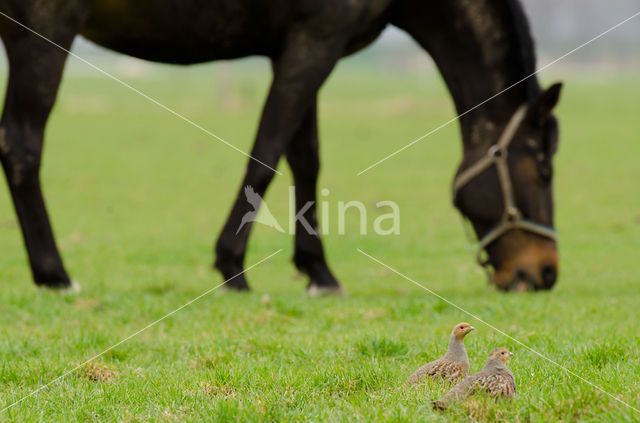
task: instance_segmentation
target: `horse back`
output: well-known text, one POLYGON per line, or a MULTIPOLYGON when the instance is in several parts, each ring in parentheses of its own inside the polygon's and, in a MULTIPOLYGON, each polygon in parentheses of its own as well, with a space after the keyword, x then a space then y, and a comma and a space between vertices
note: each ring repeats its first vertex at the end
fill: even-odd
POLYGON ((380 33, 383 10, 390 0, 194 0, 93 0, 90 4, 88 18, 80 34, 100 45, 130 55, 149 60, 173 63, 195 63, 221 59, 230 59, 252 55, 276 56, 282 47, 288 30, 297 25, 305 25, 322 37, 342 36, 349 40, 345 43, 359 47, 368 44, 359 39, 372 32, 372 27, 378 31, 370 38, 374 39, 380 33))

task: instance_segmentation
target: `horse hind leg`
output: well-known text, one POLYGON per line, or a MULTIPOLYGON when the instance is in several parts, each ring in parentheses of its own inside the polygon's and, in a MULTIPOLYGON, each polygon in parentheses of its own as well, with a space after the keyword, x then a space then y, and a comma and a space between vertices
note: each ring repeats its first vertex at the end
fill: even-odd
POLYGON ((320 164, 317 125, 317 108, 315 100, 313 104, 308 110, 299 129, 287 150, 286 157, 293 174, 295 190, 296 213, 301 215, 296 219, 294 255, 293 260, 298 270, 309 277, 307 292, 311 296, 326 294, 342 294, 343 290, 329 268, 324 253, 317 221, 317 203, 316 193, 318 176, 320 164))
MULTIPOLYGON (((265 105, 251 156, 274 169, 301 125, 307 111, 315 101, 317 91, 331 71, 343 52, 344 44, 343 40, 328 40, 311 33, 308 28, 294 29, 288 36, 282 54, 273 61, 274 77, 265 105)), ((274 174, 273 170, 254 160, 250 160, 244 179, 229 217, 216 244, 216 252, 215 267, 221 271, 228 287, 245 291, 248 287, 243 271, 244 261, 251 225, 247 224, 238 232, 243 216, 254 209, 246 201, 243 191, 246 186, 252 186, 257 194, 262 198, 274 174)))
MULTIPOLYGON (((55 241, 42 194, 39 176, 45 126, 56 97, 67 53, 58 47, 5 17, 0 15, 0 34, 5 45, 9 64, 9 75, 4 107, 0 123, 0 161, 6 176, 27 251, 34 282, 38 285, 56 288, 67 288, 71 286, 71 281, 65 269, 55 241)), ((69 49, 76 34, 69 22, 74 20, 60 20, 55 36, 42 32, 44 36, 64 48, 69 49)), ((38 23, 28 17, 37 15, 26 10, 19 14, 24 18, 31 29, 40 33, 38 23)), ((42 28, 50 28, 57 17, 47 16, 48 22, 42 22, 42 28)))

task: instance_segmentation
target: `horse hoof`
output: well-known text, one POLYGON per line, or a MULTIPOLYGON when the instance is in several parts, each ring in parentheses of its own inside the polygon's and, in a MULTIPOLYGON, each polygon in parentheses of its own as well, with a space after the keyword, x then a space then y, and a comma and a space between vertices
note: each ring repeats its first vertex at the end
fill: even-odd
POLYGON ((70 293, 79 293, 82 291, 82 287, 81 286, 77 281, 73 280, 71 281, 71 285, 68 289, 67 292, 70 293))
POLYGON ((76 280, 71 280, 68 285, 43 285, 45 284, 38 285, 38 288, 44 290, 52 292, 58 292, 62 294, 76 294, 80 293, 82 289, 80 284, 76 280))
POLYGON ((241 285, 226 283, 224 283, 216 290, 223 293, 230 292, 237 292, 241 293, 245 292, 250 292, 251 290, 249 286, 247 285, 241 285))
POLYGON ((314 283, 310 283, 306 288, 306 292, 309 297, 330 296, 346 296, 346 292, 340 285, 324 286, 318 285, 314 283))
POLYGON ((60 293, 64 295, 75 295, 79 294, 82 290, 82 288, 80 284, 76 281, 72 279, 70 284, 67 288, 60 290, 60 293))

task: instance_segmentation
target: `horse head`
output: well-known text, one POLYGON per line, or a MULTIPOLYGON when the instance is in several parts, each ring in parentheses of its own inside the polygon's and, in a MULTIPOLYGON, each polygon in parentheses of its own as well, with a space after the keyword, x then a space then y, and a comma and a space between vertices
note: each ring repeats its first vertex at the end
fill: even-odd
POLYGON ((478 258, 483 266, 491 267, 490 281, 500 289, 509 290, 549 289, 556 283, 558 272, 557 241, 553 227, 552 168, 552 159, 558 144, 558 125, 552 111, 559 99, 562 84, 555 84, 518 108, 506 123, 499 124, 487 120, 484 125, 483 141, 472 143, 466 150, 454 182, 454 204, 470 222, 479 241, 478 258))

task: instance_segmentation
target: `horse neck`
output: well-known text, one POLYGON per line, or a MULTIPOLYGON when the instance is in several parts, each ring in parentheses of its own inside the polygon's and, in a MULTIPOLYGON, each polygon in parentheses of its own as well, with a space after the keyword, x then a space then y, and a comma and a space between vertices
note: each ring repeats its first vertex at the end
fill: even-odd
POLYGON ((535 69, 535 58, 534 47, 525 15, 518 0, 450 0, 439 2, 423 2, 428 4, 404 9, 399 7, 395 18, 401 27, 406 30, 429 52, 439 69, 452 95, 461 124, 465 154, 477 150, 486 151, 491 141, 495 141, 518 106, 529 101, 541 92, 537 79, 533 76, 510 88, 513 84, 534 73, 535 69))

